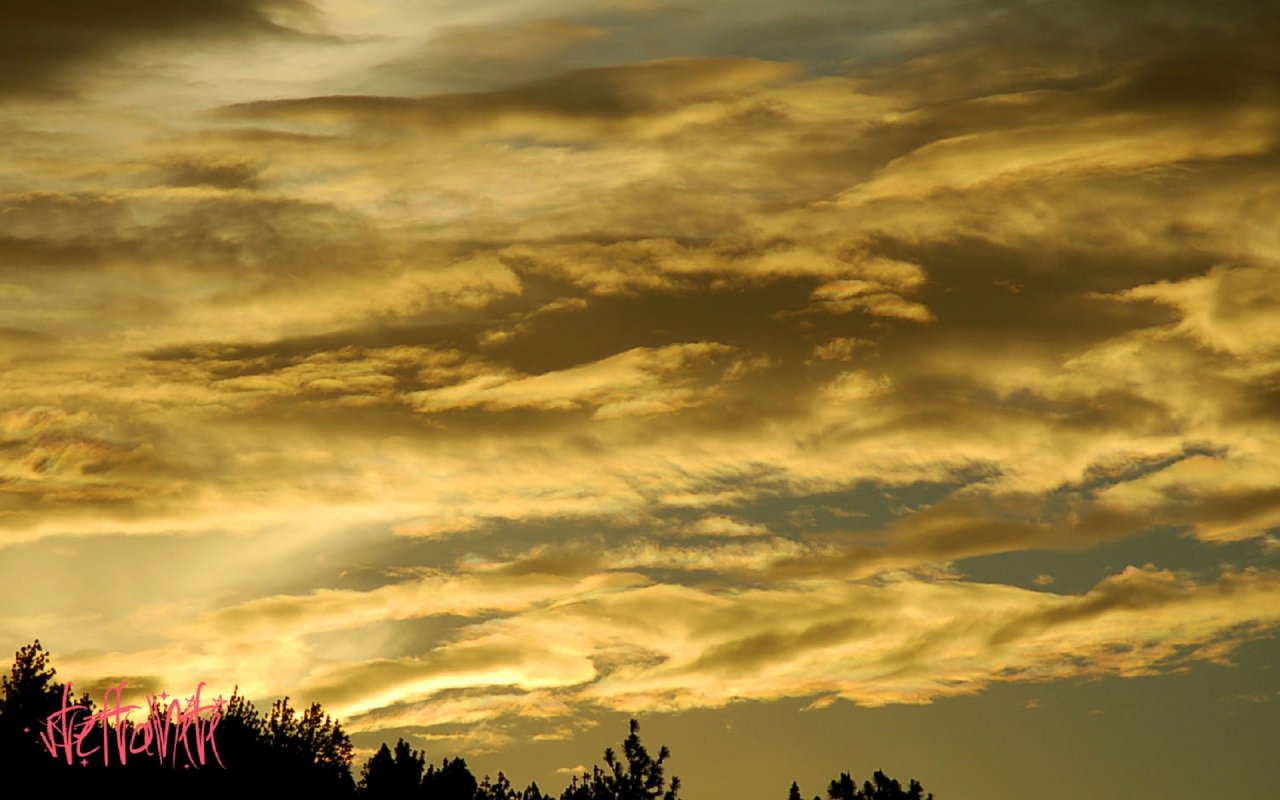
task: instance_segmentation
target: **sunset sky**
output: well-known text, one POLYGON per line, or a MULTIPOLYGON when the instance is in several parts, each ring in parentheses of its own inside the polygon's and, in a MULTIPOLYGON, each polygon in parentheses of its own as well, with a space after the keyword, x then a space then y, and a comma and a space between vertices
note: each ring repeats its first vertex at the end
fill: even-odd
POLYGON ((941 800, 1280 797, 1280 76, 1280 13, 1257 0, 828 0, 665 3, 660 0, 5 0, 0 6, 0 654, 40 637, 64 681, 185 692, 202 680, 223 691, 324 703, 363 750, 404 735, 436 762, 446 755, 555 793, 638 718, 646 745, 667 744, 689 800, 783 800, 792 779, 811 798, 841 771, 917 778, 941 800))

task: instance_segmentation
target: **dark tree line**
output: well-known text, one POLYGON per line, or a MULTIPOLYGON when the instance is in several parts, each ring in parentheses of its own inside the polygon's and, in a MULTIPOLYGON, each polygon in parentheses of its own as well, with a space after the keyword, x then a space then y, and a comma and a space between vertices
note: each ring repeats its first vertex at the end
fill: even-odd
MULTIPOLYGON (((360 767, 358 781, 352 774, 353 748, 348 734, 315 703, 300 711, 283 697, 264 714, 238 692, 220 706, 221 718, 206 751, 201 751, 198 736, 187 736, 182 747, 173 746, 164 758, 130 751, 129 743, 146 733, 130 718, 99 723, 85 741, 92 754, 68 756, 64 748, 55 759, 39 735, 50 730, 45 722, 64 709, 64 684, 59 683, 39 640, 18 650, 10 675, 0 677, 0 771, 7 785, 19 781, 56 794, 78 791, 119 791, 154 796, 173 791, 184 797, 230 800, 291 795, 352 800, 679 800, 680 779, 664 777, 669 750, 661 746, 655 759, 640 741, 638 723, 633 719, 620 754, 607 747, 603 763, 574 778, 558 796, 544 793, 535 782, 518 790, 502 772, 477 779, 462 758, 444 758, 437 766, 402 738, 392 748, 385 744, 360 767)), ((932 800, 913 779, 906 789, 879 771, 860 788, 846 772, 828 786, 828 800, 932 800)), ((86 693, 75 699, 68 692, 66 702, 81 721, 99 711, 86 693)), ((798 786, 793 782, 788 800, 802 800, 798 786)))
POLYGON ((172 735, 165 758, 158 757, 160 735, 147 753, 131 752, 130 743, 141 743, 142 726, 131 717, 95 724, 81 745, 70 744, 78 728, 98 710, 88 694, 67 701, 75 714, 66 716, 68 727, 46 725, 50 716, 64 712, 64 684, 59 682, 39 641, 18 650, 10 675, 0 677, 0 772, 7 776, 23 775, 44 789, 68 791, 136 790, 175 791, 189 797, 267 796, 285 792, 302 792, 315 797, 354 798, 357 790, 349 769, 354 751, 347 733, 315 703, 300 712, 286 698, 276 701, 265 715, 237 692, 222 706, 217 731, 201 740, 198 729, 188 729, 185 736, 172 735), (52 735, 58 755, 52 755, 40 735, 52 735))
MULTIPOLYGON (((898 781, 877 770, 870 781, 864 781, 860 788, 849 773, 843 773, 829 784, 826 795, 831 800, 933 800, 932 793, 925 794, 922 786, 916 780, 911 780, 905 790, 898 781)), ((798 785, 793 781, 787 800, 803 800, 798 785)), ((823 800, 820 796, 813 800, 823 800)))

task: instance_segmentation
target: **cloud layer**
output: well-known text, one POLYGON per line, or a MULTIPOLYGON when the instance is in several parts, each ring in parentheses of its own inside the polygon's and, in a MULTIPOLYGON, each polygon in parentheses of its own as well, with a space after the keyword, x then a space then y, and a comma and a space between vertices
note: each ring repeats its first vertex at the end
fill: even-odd
POLYGON ((10 560, 0 638, 15 645, 36 635, 67 652, 64 671, 243 685, 256 695, 314 695, 360 730, 451 736, 462 723, 493 747, 517 720, 537 720, 549 737, 585 711, 698 708, 785 697, 871 706, 974 694, 995 683, 1156 674, 1217 662, 1280 624, 1280 321, 1280 71, 1274 21, 1245 3, 942 3, 912 17, 887 4, 805 4, 798 18, 746 1, 732 31, 700 11, 564 3, 484 22, 445 2, 433 24, 390 6, 359 13, 347 3, 222 2, 104 15, 87 3, 55 15, 27 2, 0 12, 7 151, 0 160, 0 553, 10 560), (1063 583, 1051 561, 1158 534, 1168 547, 1063 583), (185 583, 165 578, 157 596, 129 596, 101 575, 156 571, 177 555, 209 566, 185 583), (979 581, 974 566, 1023 553, 1050 553, 1050 566, 979 581), (239 76, 265 60, 278 68, 260 82, 239 76), (1165 563, 1176 546, 1196 552, 1195 565, 1165 563))

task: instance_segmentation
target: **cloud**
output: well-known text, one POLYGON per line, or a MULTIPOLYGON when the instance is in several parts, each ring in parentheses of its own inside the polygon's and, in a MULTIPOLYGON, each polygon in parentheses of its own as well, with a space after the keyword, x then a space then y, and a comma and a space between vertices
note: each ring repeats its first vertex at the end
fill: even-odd
POLYGON ((250 102, 227 109, 232 116, 320 123, 355 123, 365 126, 397 126, 446 132, 475 130, 487 134, 542 133, 572 135, 575 126, 594 127, 660 116, 688 106, 780 80, 796 72, 791 65, 751 59, 690 57, 630 65, 579 70, 505 89, 414 98, 381 96, 336 96, 250 102))
MULTIPOLYGON (((597 579, 568 583, 538 578, 533 587, 511 587, 511 579, 449 577, 446 582, 490 592, 503 585, 516 591, 495 618, 478 618, 419 656, 318 663, 306 671, 305 690, 342 715, 355 715, 355 729, 469 723, 526 715, 560 717, 585 707, 686 709, 719 706, 737 699, 836 696, 869 706, 973 693, 993 682, 1057 680, 1070 677, 1106 675, 1138 676, 1176 669, 1196 660, 1223 661, 1235 647, 1280 625, 1280 584, 1273 573, 1253 570, 1223 573, 1216 581, 1200 583, 1161 569, 1129 567, 1081 595, 1060 595, 1005 586, 894 576, 871 582, 810 582, 759 589, 704 589, 597 579), (539 585, 551 594, 519 594, 539 585)), ((374 590, 359 606, 322 595, 295 598, 316 619, 343 626, 366 626, 380 614, 401 614, 386 590, 374 590)), ((236 651, 259 650, 246 664, 272 656, 262 648, 280 634, 239 624, 222 632, 222 645, 236 651)), ((280 626, 291 642, 309 630, 296 613, 281 614, 280 600, 243 607, 280 626)), ((450 613, 458 595, 422 584, 415 589, 414 615, 450 613)), ((130 657, 72 657, 77 674, 129 662, 130 657)), ((221 619, 246 621, 242 612, 221 612, 221 619)))
POLYGON ((282 19, 309 15, 310 7, 301 0, 218 0, 206 2, 178 0, 158 5, 139 0, 124 0, 108 8, 91 0, 77 0, 54 7, 38 2, 15 0, 0 15, 0 92, 11 95, 57 95, 75 88, 84 81, 83 73, 76 74, 89 65, 107 66, 124 50, 148 43, 169 42, 192 36, 214 39, 232 37, 297 35, 282 19))
POLYGON ((211 614, 207 622, 225 635, 263 637, 278 635, 301 636, 324 631, 352 629, 378 621, 415 619, 443 615, 471 617, 505 611, 518 611, 565 594, 578 594, 609 585, 626 585, 627 575, 586 577, 567 583, 558 576, 524 574, 522 581, 513 582, 500 575, 453 576, 446 574, 430 574, 402 583, 389 583, 368 591, 320 590, 307 595, 291 595, 259 598, 223 608, 211 614))
POLYGON ((850 361, 857 350, 871 344, 868 340, 849 337, 836 337, 815 347, 812 356, 819 361, 850 361))
POLYGON ((186 156, 167 159, 162 165, 170 183, 176 186, 205 186, 225 189, 252 188, 256 184, 259 168, 254 163, 230 158, 207 158, 186 156))
POLYGON ((532 78, 562 72, 568 67, 594 64, 591 52, 618 41, 614 32, 592 21, 571 21, 567 19, 540 17, 517 20, 497 20, 481 23, 452 25, 435 29, 408 55, 392 59, 377 68, 380 85, 389 83, 420 91, 423 86, 444 86, 482 89, 527 82, 532 78))
POLYGON ((327 6, 322 21, 295 4, 218 3, 106 18, 92 8, 57 30, 35 6, 8 12, 25 43, 0 61, 48 71, 21 90, 16 67, 0 85, 10 97, 81 91, 76 105, 27 102, 5 123, 0 333, 0 537, 11 572, 56 575, 38 588, 4 580, 5 637, 54 624, 77 674, 240 681, 258 695, 311 692, 368 732, 401 727, 454 743, 465 725, 496 747, 521 717, 553 725, 603 709, 718 707, 742 699, 916 703, 1009 682, 1158 673, 1225 658, 1241 642, 1275 633, 1277 578, 1267 567, 1280 526, 1276 266, 1279 262, 1274 25, 1243 4, 999 4, 986 13, 816 8, 792 21, 767 4, 742 4, 731 37, 708 15, 601 11, 533 21, 441 8, 422 26, 393 10, 327 6), (166 545, 210 568, 152 598, 96 598, 106 566, 169 575, 166 545), (1100 546, 1151 549, 1083 594, 1068 594, 1066 559, 1100 546), (1005 584, 964 580, 974 559, 1032 551, 1035 571, 982 561, 1005 584), (449 57, 482 67, 470 82, 428 68, 449 57), (139 77, 130 87, 91 85, 90 68, 139 77), (343 44, 288 32, 325 25, 343 44))
POLYGON ((1280 301, 1276 270, 1268 267, 1231 267, 1219 264, 1203 275, 1176 282, 1163 282, 1133 287, 1118 296, 1123 300, 1156 302, 1176 308, 1183 318, 1178 328, 1205 346, 1234 354, 1268 356, 1280 347, 1280 325, 1277 321, 1280 301))
POLYGON ((1117 113, 1112 120, 1103 115, 1068 128, 1046 124, 986 133, 964 134, 931 143, 887 164, 872 180, 849 191, 841 200, 852 205, 900 196, 924 197, 933 192, 967 190, 989 183, 1084 172, 1119 172, 1143 169, 1171 163, 1265 153, 1273 145, 1275 120, 1261 109, 1233 126, 1225 136, 1221 133, 1221 121, 1197 114, 1192 120, 1133 119, 1130 113, 1117 113))
POLYGON ((1164 524, 1184 526, 1204 541, 1224 542, 1255 538, 1264 541, 1280 520, 1280 495, 1269 474, 1275 467, 1270 454, 1245 451, 1233 459, 1201 455, 1190 457, 1159 471, 1107 490, 1105 497, 1107 501, 1122 507, 1126 506, 1164 524))
POLYGON ((555 19, 529 19, 517 24, 503 24, 487 26, 460 26, 446 29, 436 34, 429 43, 432 49, 442 49, 455 58, 461 57, 473 61, 495 60, 525 62, 538 62, 544 60, 547 56, 581 41, 599 38, 608 34, 599 28, 555 19))
POLYGON ((857 308, 873 315, 922 322, 932 322, 936 317, 924 306, 906 299, 899 294, 913 291, 925 282, 925 276, 918 265, 881 258, 876 258, 858 264, 851 277, 828 281, 814 289, 812 297, 822 309, 832 313, 846 313, 857 308))
MULTIPOLYGON (((1215 583, 1197 584, 1151 568, 1129 568, 1081 596, 1062 596, 989 585, 899 579, 877 584, 821 585, 716 593, 666 586, 638 587, 546 606, 516 617, 479 623, 432 658, 393 667, 409 684, 424 679, 423 690, 437 688, 435 663, 495 653, 509 671, 475 679, 482 684, 494 680, 562 687, 561 696, 621 710, 661 707, 673 710, 723 705, 736 699, 837 695, 864 705, 928 701, 937 697, 972 693, 995 681, 1045 681, 1085 675, 1141 675, 1173 669, 1197 659, 1220 660, 1234 647, 1275 627, 1280 610, 1274 574, 1227 574, 1215 583), (521 671, 543 658, 544 647, 553 649, 545 684, 521 671), (519 648, 520 655, 489 649, 504 642, 519 648)), ((376 680, 350 681, 374 702, 376 680)), ((453 677, 453 686, 471 685, 469 677, 453 677)))
POLYGON ((767 535, 769 531, 767 526, 757 523, 751 523, 731 517, 722 515, 709 515, 701 518, 685 529, 690 533, 717 536, 750 536, 767 535))
POLYGON ((532 689, 576 683, 589 679, 594 670, 588 660, 525 642, 473 642, 442 649, 419 658, 375 661, 327 669, 312 679, 307 688, 319 701, 341 710, 344 715, 355 715, 394 702, 414 701, 451 687, 479 688, 487 686, 532 689))
POLYGON ((699 342, 678 344, 656 349, 636 348, 590 364, 533 376, 499 374, 482 375, 459 384, 415 393, 412 397, 416 410, 423 413, 478 407, 499 411, 526 407, 550 410, 572 410, 584 407, 594 408, 593 416, 598 419, 624 416, 668 413, 711 400, 710 389, 704 385, 695 393, 696 384, 681 375, 732 352, 732 348, 716 343, 699 342))

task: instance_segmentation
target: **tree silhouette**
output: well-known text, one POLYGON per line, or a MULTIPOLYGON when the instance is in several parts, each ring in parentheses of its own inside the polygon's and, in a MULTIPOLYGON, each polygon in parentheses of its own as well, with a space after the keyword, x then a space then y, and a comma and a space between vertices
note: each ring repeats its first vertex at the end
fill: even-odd
POLYGON ((932 793, 925 795, 922 787, 915 779, 910 780, 908 788, 904 790, 898 780, 890 778, 878 769, 873 776, 873 781, 864 781, 860 790, 849 773, 841 773, 838 779, 832 780, 828 788, 828 799, 833 800, 933 800, 932 793))
POLYGON ((289 697, 275 701, 265 722, 263 733, 276 771, 283 777, 288 777, 296 786, 306 786, 323 793, 352 794, 355 788, 350 773, 353 748, 349 738, 338 723, 325 714, 319 703, 313 703, 300 716, 289 703, 289 697))
POLYGON ((7 720, 21 721, 25 723, 41 721, 61 707, 64 686, 55 681, 56 670, 49 666, 49 656, 37 638, 32 644, 20 648, 15 654, 15 659, 9 675, 0 677, 3 695, 0 699, 0 716, 7 720))
POLYGON ((479 784, 476 793, 476 800, 553 800, 553 798, 542 793, 536 782, 532 782, 523 791, 519 791, 514 788, 506 777, 503 772, 499 771, 495 779, 491 779, 486 775, 479 784))
POLYGON ((264 762, 267 757, 268 747, 262 733, 265 724, 258 711, 246 697, 240 694, 238 685, 223 709, 217 730, 218 755, 224 767, 230 770, 237 770, 264 762))
POLYGON ((630 722, 630 734, 623 744, 625 763, 617 758, 612 748, 607 748, 604 755, 606 770, 596 766, 590 774, 583 773, 580 781, 576 777, 561 796, 561 800, 678 800, 679 777, 672 777, 669 786, 664 785, 664 763, 670 754, 668 748, 661 746, 657 760, 653 759, 639 740, 639 722, 633 718, 630 722))
MULTIPOLYGON (((223 706, 213 738, 221 767, 209 752, 206 762, 186 763, 189 752, 174 739, 167 740, 169 757, 160 759, 158 745, 149 753, 129 753, 116 742, 130 742, 140 726, 129 719, 96 723, 92 735, 84 739, 91 756, 77 763, 52 757, 39 736, 46 731, 46 721, 62 709, 64 688, 38 639, 17 651, 10 675, 0 677, 0 772, 7 780, 26 776, 39 780, 41 788, 62 796, 87 791, 158 796, 171 794, 192 800, 208 797, 276 797, 299 792, 320 798, 346 798, 355 791, 350 772, 352 745, 340 725, 315 704, 299 715, 285 699, 276 702, 266 719, 237 691, 223 706)), ((95 712, 87 693, 78 700, 67 698, 68 704, 82 709, 72 721, 73 732, 95 712)))
MULTIPOLYGON (((49 663, 50 657, 37 638, 32 644, 21 647, 16 653, 9 675, 0 677, 0 764, 8 773, 10 766, 32 771, 45 771, 58 766, 60 762, 51 755, 40 739, 47 718, 62 709, 65 685, 56 680, 56 671, 49 663)), ((93 705, 87 694, 83 694, 78 701, 68 696, 68 703, 82 707, 86 714, 92 713, 93 705)))
POLYGON ((828 797, 832 800, 862 800, 862 796, 855 782, 849 773, 841 773, 838 779, 832 780, 828 788, 828 797))
POLYGON ((359 785, 362 796, 370 798, 407 798, 415 795, 421 783, 425 764, 424 754, 411 748, 408 742, 402 738, 397 741, 394 752, 384 743, 373 757, 364 765, 359 785))
POLYGON ((433 765, 428 768, 422 779, 422 797, 428 800, 475 800, 478 787, 478 783, 462 758, 456 758, 452 760, 445 758, 438 770, 433 765))
POLYGON ((526 789, 518 796, 518 800, 552 800, 551 796, 543 794, 536 781, 532 781, 526 789))
POLYGON ((503 773, 499 770, 496 779, 492 779, 486 774, 478 786, 476 796, 477 800, 517 800, 518 796, 503 773))

